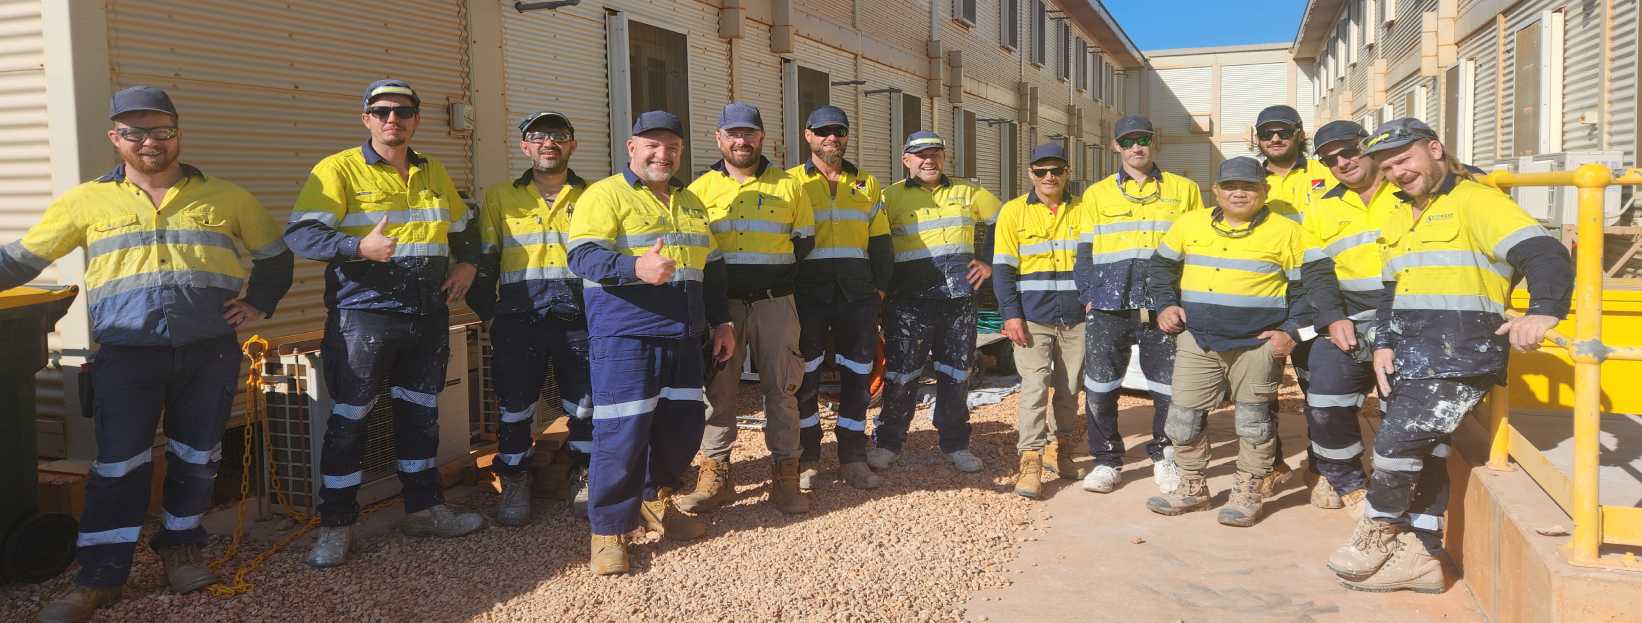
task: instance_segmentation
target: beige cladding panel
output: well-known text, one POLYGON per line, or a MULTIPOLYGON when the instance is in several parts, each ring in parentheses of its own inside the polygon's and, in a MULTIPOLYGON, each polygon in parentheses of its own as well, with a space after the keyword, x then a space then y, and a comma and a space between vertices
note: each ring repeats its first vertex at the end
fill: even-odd
POLYGON ((1180 138, 1188 135, 1191 124, 1191 114, 1210 114, 1212 102, 1209 88, 1205 88, 1213 82, 1213 67, 1186 67, 1188 68, 1161 69, 1151 73, 1146 82, 1148 90, 1148 108, 1146 113, 1160 133, 1164 134, 1170 142, 1178 142, 1180 138))
POLYGON ((1211 171, 1212 147, 1211 143, 1195 142, 1170 142, 1163 145, 1156 153, 1155 160, 1162 169, 1193 179, 1206 191, 1214 179, 1211 171))
MULTIPOLYGON (((928 56, 925 42, 930 39, 930 1, 944 3, 942 15, 950 15, 950 0, 904 0, 896 2, 861 0, 858 4, 861 17, 859 24, 860 33, 864 42, 874 42, 909 54, 920 60, 916 67, 907 67, 902 69, 915 69, 922 72, 928 63, 922 61, 928 56)), ((919 92, 926 90, 920 86, 919 92)))
MULTIPOLYGON (((1000 40, 1000 9, 997 2, 981 2, 977 8, 977 22, 972 26, 965 26, 949 19, 943 19, 942 39, 945 50, 963 50, 964 73, 966 77, 995 85, 1010 86, 1020 78, 1021 52, 1008 50, 1000 40)), ((1021 14, 1017 19, 1017 41, 1024 42, 1025 6, 1030 3, 1021 2, 1021 14)))
MULTIPOLYGON (((516 123, 533 112, 549 110, 565 114, 575 128, 577 147, 570 164, 577 173, 590 180, 610 175, 609 107, 603 94, 608 92, 604 13, 594 7, 573 9, 532 12, 503 11, 503 50, 507 82, 505 92, 507 120, 479 121, 483 123, 505 122, 509 139, 518 137, 516 123)), ((530 164, 513 141, 503 142, 508 148, 510 171, 517 174, 530 164)))
MULTIPOLYGON (((787 140, 783 122, 783 77, 782 58, 771 52, 769 26, 749 19, 745 25, 744 38, 730 42, 734 52, 734 82, 732 86, 734 99, 754 105, 760 110, 766 132, 763 154, 778 166, 785 164, 785 145, 787 140)), ((702 169, 705 163, 698 163, 697 168, 702 169)), ((714 110, 715 124, 718 111, 714 110)))
POLYGON ((1377 25, 1381 30, 1380 54, 1386 59, 1388 68, 1399 67, 1409 56, 1418 57, 1421 53, 1422 14, 1429 11, 1437 11, 1438 0, 1402 0, 1398 2, 1396 19, 1387 27, 1383 22, 1377 25))
POLYGON ((1637 125, 1638 101, 1638 63, 1639 57, 1638 6, 1637 0, 1615 0, 1612 18, 1613 26, 1611 37, 1613 48, 1610 57, 1615 60, 1610 68, 1607 83, 1610 93, 1607 131, 1609 148, 1625 151, 1626 162, 1634 164, 1638 162, 1638 136, 1637 125))
POLYGON ((1585 124, 1580 122, 1581 116, 1588 114, 1593 121, 1598 117, 1609 89, 1601 80, 1602 31, 1601 27, 1602 9, 1599 4, 1573 3, 1568 8, 1565 23, 1562 106, 1562 119, 1556 120, 1558 130, 1562 132, 1562 148, 1566 151, 1597 150, 1602 148, 1602 127, 1596 123, 1585 124))
POLYGON ((846 26, 851 25, 853 21, 854 5, 858 3, 854 0, 799 0, 793 4, 795 9, 801 9, 806 12, 846 26))
MULTIPOLYGON (((21 237, 33 225, 38 222, 52 199, 52 173, 48 134, 44 39, 42 35, 41 0, 4 0, 0 5, 0 17, 5 25, 0 31, 0 103, 0 126, 5 130, 0 135, 0 178, 5 180, 0 196, 0 244, 6 244, 21 237)), ((47 269, 37 280, 42 283, 58 283, 63 279, 54 265, 47 269)))
POLYGON ((1473 164, 1489 169, 1496 161, 1497 135, 1496 120, 1499 104, 1496 95, 1496 44, 1495 29, 1491 26, 1477 30, 1476 34, 1459 45, 1458 59, 1472 59, 1474 68, 1474 78, 1472 88, 1472 144, 1473 164))
MULTIPOLYGON (((881 93, 869 96, 863 95, 861 101, 862 114, 854 134, 859 135, 860 161, 856 163, 883 180, 894 181, 905 174, 900 164, 900 147, 906 136, 891 137, 891 105, 899 106, 899 94, 881 93)), ((926 84, 922 77, 880 63, 864 57, 861 61, 861 78, 867 81, 864 89, 900 88, 903 92, 921 98, 922 121, 927 125, 930 121, 930 104, 924 92, 926 84)))
POLYGON ((1216 135, 1231 137, 1246 137, 1262 109, 1274 104, 1273 95, 1283 93, 1286 87, 1289 63, 1264 63, 1263 64, 1227 65, 1221 68, 1221 81, 1218 126, 1215 130, 1216 135))
MULTIPOLYGON (((795 58, 800 66, 828 73, 829 82, 851 81, 856 79, 855 59, 854 55, 805 37, 797 37, 795 41, 795 58)), ((861 98, 858 94, 861 88, 855 85, 836 85, 829 88, 829 100, 831 105, 839 107, 850 117, 852 128, 859 126, 856 111, 861 98)), ((852 137, 846 156, 853 161, 860 162, 861 142, 858 137, 852 137)), ((801 125, 805 119, 799 119, 801 125)))

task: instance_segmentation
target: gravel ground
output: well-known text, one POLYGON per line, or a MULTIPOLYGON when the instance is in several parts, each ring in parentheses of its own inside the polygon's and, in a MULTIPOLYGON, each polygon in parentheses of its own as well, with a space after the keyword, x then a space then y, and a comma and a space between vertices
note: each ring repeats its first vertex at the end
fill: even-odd
MULTIPOLYGON (((365 520, 354 558, 344 567, 321 572, 302 563, 309 539, 271 558, 251 579, 255 591, 229 600, 202 594, 179 596, 166 592, 158 558, 141 548, 123 601, 101 612, 98 621, 300 621, 323 620, 374 621, 628 621, 632 620, 949 621, 963 618, 962 603, 975 591, 1009 585, 1006 569, 1022 543, 1041 535, 1045 518, 1039 505, 1013 495, 1016 397, 974 410, 972 450, 987 463, 981 474, 960 474, 941 459, 926 408, 918 413, 901 464, 886 474, 886 487, 863 493, 834 480, 837 466, 830 431, 824 440, 824 483, 811 495, 812 513, 791 519, 765 504, 770 463, 761 433, 743 430, 733 456, 738 498, 733 505, 707 516, 710 528, 703 540, 680 545, 645 537, 633 549, 634 574, 604 579, 587 571, 588 526, 560 504, 538 501, 534 523, 521 529, 492 527, 474 536, 448 541, 411 540, 391 529, 399 510, 385 510, 365 520)), ((42 585, 0 588, 0 621, 29 620, 43 602, 66 588, 71 573, 42 585)), ((497 497, 484 488, 451 490, 449 502, 489 513, 497 497)), ((257 552, 279 526, 273 525, 247 548, 257 552)), ((743 404, 756 404, 755 386, 743 385, 743 404)), ((227 537, 213 536, 210 554, 219 553, 227 537)), ((1124 397, 1124 407, 1145 404, 1146 400, 1124 397)))

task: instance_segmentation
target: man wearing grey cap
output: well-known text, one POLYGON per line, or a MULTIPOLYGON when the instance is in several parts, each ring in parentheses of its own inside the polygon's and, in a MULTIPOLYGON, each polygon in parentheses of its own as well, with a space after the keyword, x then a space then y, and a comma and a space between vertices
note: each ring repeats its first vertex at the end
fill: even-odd
POLYGON ((734 484, 730 479, 730 453, 737 435, 739 373, 743 360, 750 356, 758 371, 764 406, 764 440, 773 457, 769 501, 783 513, 807 513, 810 502, 799 492, 800 448, 796 392, 803 379, 803 363, 799 356, 799 318, 793 296, 798 264, 814 246, 814 220, 809 201, 798 180, 762 156, 764 133, 761 115, 752 105, 733 101, 722 109, 716 138, 723 157, 690 185, 689 190, 702 200, 726 266, 730 317, 740 342, 725 367, 731 372, 712 376, 707 387, 709 410, 702 443, 703 459, 695 491, 679 499, 679 506, 689 512, 708 512, 734 499, 734 484))
POLYGON ((47 604, 37 615, 40 622, 83 621, 122 596, 150 501, 155 431, 162 423, 167 441, 161 524, 149 542, 163 564, 166 584, 176 593, 188 593, 217 582, 201 552, 208 540, 200 520, 209 508, 242 357, 234 333, 246 323, 270 317, 292 282, 292 259, 277 225, 253 196, 237 185, 180 161, 182 137, 178 114, 168 94, 155 87, 137 86, 118 91, 111 100, 108 137, 121 161, 111 172, 69 190, 49 204, 41 220, 19 240, 0 246, 0 291, 32 281, 51 263, 78 248, 85 251, 85 288, 96 351, 90 381, 95 393, 91 406, 97 449, 85 486, 75 556, 80 566, 71 590, 47 604), (249 276, 241 266, 242 247, 253 259, 249 276))

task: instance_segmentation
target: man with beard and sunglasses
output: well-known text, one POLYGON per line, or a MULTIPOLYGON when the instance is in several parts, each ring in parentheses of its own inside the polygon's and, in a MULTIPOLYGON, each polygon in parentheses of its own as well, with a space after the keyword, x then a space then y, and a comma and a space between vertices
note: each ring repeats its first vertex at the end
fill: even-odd
POLYGON ((763 436, 773 459, 769 500, 781 512, 792 514, 809 512, 809 501, 800 493, 799 478, 801 452, 796 392, 803 380, 804 365, 799 353, 799 318, 793 295, 798 265, 814 246, 814 220, 808 197, 798 180, 763 157, 764 125, 757 107, 733 101, 722 109, 716 137, 722 158, 688 187, 707 206, 712 232, 724 257, 727 273, 730 318, 740 342, 726 365, 727 373, 712 376, 707 387, 709 411, 702 444, 703 458, 695 491, 678 499, 679 507, 688 512, 709 512, 734 499, 734 484, 730 477, 730 454, 738 432, 738 390, 742 361, 750 356, 758 372, 764 407, 763 436))
POLYGON ((1151 460, 1155 486, 1166 495, 1180 488, 1181 475, 1164 429, 1170 406, 1176 337, 1160 329, 1150 310, 1151 304, 1147 290, 1147 265, 1164 234, 1178 218, 1204 208, 1200 186, 1189 178, 1162 170, 1153 162, 1158 148, 1152 123, 1143 116, 1126 116, 1115 122, 1113 148, 1120 154, 1121 166, 1116 173, 1096 183, 1084 192, 1075 276, 1085 311, 1085 352, 1083 385, 1086 391, 1086 422, 1088 447, 1095 464, 1081 484, 1087 492, 1113 492, 1120 482, 1124 447, 1118 428, 1118 393, 1135 349, 1152 399, 1151 438, 1144 447, 1151 460))
POLYGON ((816 226, 815 247, 799 266, 797 299, 800 322, 800 352, 805 361, 804 381, 797 394, 802 448, 800 489, 811 490, 818 476, 822 433, 819 414, 820 369, 829 343, 838 366, 839 396, 835 429, 836 447, 842 480, 858 489, 877 489, 883 482, 866 464, 865 416, 870 400, 870 382, 879 343, 878 316, 893 268, 894 252, 878 180, 845 158, 849 137, 849 120, 842 109, 824 105, 808 115, 804 136, 812 151, 810 160, 787 171, 800 181, 813 209, 816 226))
POLYGON ((588 184, 568 166, 576 146, 572 123, 561 113, 544 111, 531 114, 519 123, 520 150, 532 163, 517 179, 487 188, 478 221, 483 253, 479 273, 467 296, 468 303, 484 320, 491 320, 492 374, 501 411, 497 454, 493 464, 503 486, 495 520, 504 526, 521 526, 529 521, 531 492, 529 459, 533 451, 531 432, 550 360, 564 412, 569 419, 570 482, 575 513, 585 516, 585 473, 592 441, 592 403, 588 391, 588 341, 581 280, 568 269, 567 234, 575 207, 588 184))
POLYGON ((75 555, 81 567, 70 591, 47 604, 37 615, 41 622, 85 621, 121 597, 149 505, 154 433, 162 422, 167 440, 162 524, 149 543, 163 563, 166 582, 173 592, 188 593, 217 582, 199 551, 208 543, 200 520, 209 508, 222 451, 221 441, 233 402, 241 357, 234 331, 251 321, 270 317, 292 283, 292 258, 274 221, 254 197, 239 186, 179 161, 182 138, 177 111, 166 93, 156 87, 133 86, 113 95, 108 138, 123 162, 98 179, 78 185, 52 202, 41 220, 19 240, 0 247, 0 291, 35 279, 50 263, 79 247, 85 249, 85 287, 94 340, 99 344, 90 373, 97 454, 86 484, 75 555), (240 262, 241 246, 253 258, 249 279, 240 262))
POLYGON ((365 91, 360 119, 370 136, 362 145, 333 154, 315 165, 294 204, 285 238, 296 254, 327 263, 325 301, 328 311, 321 353, 333 406, 326 425, 321 456, 320 527, 307 563, 318 568, 344 564, 350 545, 350 529, 359 517, 358 491, 363 479, 366 421, 385 379, 391 387, 397 465, 406 515, 399 528, 409 536, 458 537, 481 529, 485 523, 477 513, 457 512, 444 504, 436 466, 438 438, 438 395, 444 387, 449 354, 449 304, 462 300, 477 270, 478 248, 466 205, 442 163, 409 147, 419 124, 420 96, 403 80, 374 81, 365 91))

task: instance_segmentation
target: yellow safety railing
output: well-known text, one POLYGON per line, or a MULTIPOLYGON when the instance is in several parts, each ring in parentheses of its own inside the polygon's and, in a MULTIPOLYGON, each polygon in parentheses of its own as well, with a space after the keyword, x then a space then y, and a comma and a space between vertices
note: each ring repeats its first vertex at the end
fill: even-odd
POLYGON ((1612 170, 1597 164, 1585 164, 1573 171, 1534 173, 1493 172, 1481 180, 1500 189, 1525 186, 1575 186, 1578 190, 1577 240, 1574 261, 1576 278, 1573 309, 1575 334, 1571 339, 1554 331, 1547 337, 1547 346, 1566 350, 1574 365, 1573 438, 1573 466, 1571 478, 1565 477, 1511 425, 1507 388, 1496 387, 1489 396, 1490 469, 1507 469, 1512 458, 1573 518, 1570 558, 1575 564, 1594 564, 1599 561, 1601 544, 1642 546, 1642 508, 1603 506, 1599 500, 1599 434, 1601 422, 1601 366, 1605 360, 1642 361, 1642 348, 1614 348, 1602 342, 1604 227, 1604 192, 1609 185, 1642 186, 1642 170, 1632 169, 1617 177, 1612 170))

